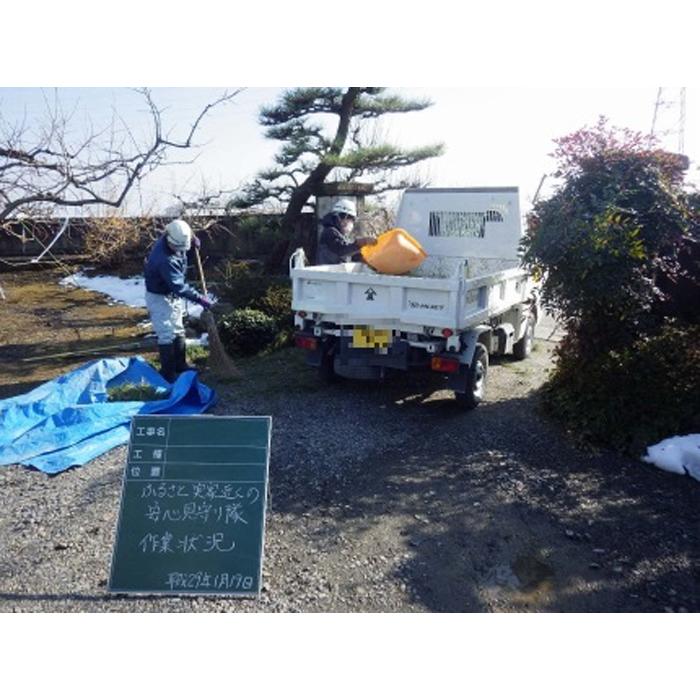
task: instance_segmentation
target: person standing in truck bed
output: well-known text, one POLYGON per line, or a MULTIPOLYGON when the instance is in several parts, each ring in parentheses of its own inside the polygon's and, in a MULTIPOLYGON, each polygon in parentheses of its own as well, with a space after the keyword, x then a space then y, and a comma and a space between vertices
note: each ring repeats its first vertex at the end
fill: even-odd
POLYGON ((375 239, 366 237, 356 239, 351 235, 357 215, 354 202, 347 199, 341 199, 334 204, 330 212, 321 221, 323 228, 319 242, 317 264, 324 265, 349 262, 354 258, 359 260, 359 251, 361 246, 373 243, 375 239))

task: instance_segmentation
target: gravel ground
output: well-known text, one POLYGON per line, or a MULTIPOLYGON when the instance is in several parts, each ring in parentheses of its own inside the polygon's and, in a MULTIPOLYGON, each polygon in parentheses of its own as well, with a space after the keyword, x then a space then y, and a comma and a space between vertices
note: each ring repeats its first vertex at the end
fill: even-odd
POLYGON ((700 487, 694 480, 661 472, 640 462, 608 453, 590 454, 577 451, 557 428, 538 413, 536 390, 546 378, 553 342, 541 339, 527 361, 494 360, 489 375, 488 400, 473 412, 460 412, 435 377, 414 377, 381 385, 346 383, 322 387, 294 349, 246 364, 244 380, 219 387, 221 396, 215 414, 273 415, 273 439, 262 595, 257 599, 110 595, 106 590, 126 449, 119 447, 87 465, 52 477, 18 466, 0 468, 0 611, 416 612, 429 611, 695 611, 700 610, 700 487))

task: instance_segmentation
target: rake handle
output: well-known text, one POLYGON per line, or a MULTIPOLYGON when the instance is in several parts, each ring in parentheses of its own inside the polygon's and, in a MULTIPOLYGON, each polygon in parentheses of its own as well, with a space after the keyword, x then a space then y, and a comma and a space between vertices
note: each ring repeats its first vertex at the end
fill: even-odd
POLYGON ((195 247, 195 255, 199 274, 201 283, 203 288, 204 295, 208 298, 208 294, 200 254, 199 249, 195 247))

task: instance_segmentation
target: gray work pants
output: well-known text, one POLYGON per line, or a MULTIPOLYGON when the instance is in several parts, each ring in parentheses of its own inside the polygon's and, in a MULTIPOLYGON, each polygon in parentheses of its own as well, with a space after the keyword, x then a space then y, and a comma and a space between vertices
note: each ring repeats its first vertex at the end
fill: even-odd
POLYGON ((158 344, 170 344, 178 336, 184 336, 185 332, 183 323, 184 307, 184 299, 173 295, 161 295, 145 291, 145 298, 147 307, 155 333, 158 339, 158 344))

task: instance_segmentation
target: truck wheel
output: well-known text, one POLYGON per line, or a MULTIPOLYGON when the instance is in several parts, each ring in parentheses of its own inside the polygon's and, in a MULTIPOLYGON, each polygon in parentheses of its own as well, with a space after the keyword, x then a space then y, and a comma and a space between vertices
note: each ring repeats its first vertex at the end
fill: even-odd
POLYGON ((455 399, 458 405, 466 409, 472 409, 479 405, 484 398, 489 359, 485 345, 477 344, 472 362, 465 376, 466 384, 464 392, 455 392, 455 399))
POLYGON ((536 321, 535 316, 530 316, 527 323, 527 327, 524 336, 519 341, 514 344, 513 349, 514 357, 518 360, 525 360, 531 353, 534 341, 534 336, 536 321))

